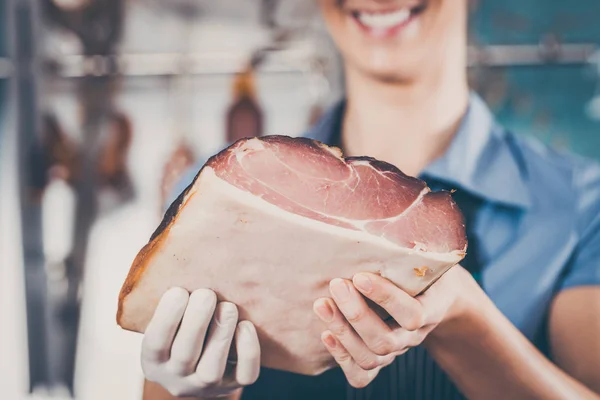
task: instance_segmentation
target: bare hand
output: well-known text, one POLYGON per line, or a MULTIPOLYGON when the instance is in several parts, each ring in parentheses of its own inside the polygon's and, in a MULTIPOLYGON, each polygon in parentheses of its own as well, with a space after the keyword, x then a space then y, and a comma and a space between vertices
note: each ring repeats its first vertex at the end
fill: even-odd
POLYGON ((470 275, 461 266, 455 266, 422 295, 413 298, 386 279, 371 273, 361 273, 354 276, 352 281, 341 279, 335 279, 330 282, 330 292, 333 298, 321 298, 314 302, 314 311, 327 326, 327 330, 323 332, 321 339, 329 351, 343 370, 350 384, 358 388, 367 386, 377 375, 382 368, 392 363, 395 357, 422 343, 428 335, 442 323, 450 320, 460 314, 463 304, 464 288, 471 287, 474 282, 470 275), (367 303, 364 297, 368 298, 384 309, 391 317, 384 321, 367 303))

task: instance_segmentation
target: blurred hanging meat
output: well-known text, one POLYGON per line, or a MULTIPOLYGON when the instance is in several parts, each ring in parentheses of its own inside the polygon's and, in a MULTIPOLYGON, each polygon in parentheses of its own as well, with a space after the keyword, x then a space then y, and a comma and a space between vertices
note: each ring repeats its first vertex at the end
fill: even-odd
POLYGON ((163 208, 167 203, 176 185, 188 168, 192 166, 195 162, 195 154, 189 139, 190 132, 194 132, 193 120, 192 116, 194 112, 193 89, 193 85, 189 78, 188 74, 184 71, 176 76, 171 82, 170 87, 170 104, 173 108, 172 112, 174 125, 171 134, 175 146, 173 151, 169 156, 163 170, 160 189, 160 194, 161 200, 160 204, 162 215, 163 208))
POLYGON ((55 115, 51 113, 45 113, 42 117, 41 125, 40 140, 39 145, 35 146, 30 153, 31 167, 31 186, 30 188, 33 198, 39 200, 50 181, 56 179, 61 179, 72 185, 80 177, 80 161, 76 145, 65 133, 55 115))
POLYGON ((65 133, 62 129, 56 116, 52 114, 46 114, 43 118, 43 131, 42 143, 49 163, 47 172, 50 179, 56 178, 61 179, 71 184, 80 177, 80 161, 76 145, 65 133))
POLYGON ((175 186, 186 170, 194 164, 195 158, 193 151, 186 141, 182 140, 171 155, 166 164, 164 169, 161 186, 161 207, 166 204, 175 186))
MULTIPOLYGON (((122 79, 117 62, 117 46, 122 33, 126 2, 121 0, 41 0, 41 11, 49 23, 77 40, 81 47, 81 55, 89 58, 85 60, 84 77, 76 81, 75 89, 80 113, 79 134, 82 140, 78 143, 79 165, 75 170, 82 176, 78 177, 71 173, 75 197, 73 229, 73 242, 64 260, 63 279, 57 284, 47 283, 53 294, 48 300, 47 311, 53 315, 44 324, 50 335, 55 338, 51 349, 47 351, 48 363, 51 367, 52 380, 64 385, 73 396, 82 288, 81 283, 83 279, 91 230, 107 199, 111 204, 111 208, 133 197, 133 187, 126 169, 127 153, 132 140, 131 124, 125 115, 116 111, 114 101, 118 88, 118 82, 122 79)), ((59 176, 65 172, 58 169, 59 176)))
POLYGON ((311 108, 309 115, 308 125, 310 129, 310 127, 312 127, 320 120, 324 113, 324 111, 323 107, 319 104, 314 104, 311 108))
POLYGON ((233 104, 228 108, 226 125, 227 127, 227 142, 232 143, 242 138, 263 136, 263 113, 258 101, 255 88, 255 79, 254 72, 250 67, 244 71, 236 76, 234 80, 233 91, 233 104))
MULTIPOLYGON (((175 147, 164 166, 160 189, 161 203, 161 210, 167 203, 176 185, 183 175, 195 162, 195 153, 192 147, 192 142, 191 134, 195 133, 194 124, 195 107, 194 96, 194 82, 186 63, 182 63, 180 71, 170 80, 169 85, 170 104, 173 108, 172 112, 174 125, 171 133, 175 147)), ((189 57, 194 47, 194 30, 197 25, 202 9, 202 4, 193 0, 182 0, 175 2, 169 2, 170 11, 175 13, 184 20, 181 42, 184 46, 183 54, 185 58, 189 57)))
POLYGON ((132 124, 128 117, 119 112, 114 112, 111 117, 107 119, 107 130, 98 157, 97 167, 98 181, 98 185, 100 189, 111 189, 116 191, 122 199, 128 199, 133 196, 133 187, 127 167, 127 158, 132 140, 132 124))
POLYGON ((312 128, 322 117, 326 109, 325 104, 327 96, 330 94, 330 86, 325 71, 325 61, 316 57, 312 64, 312 70, 309 79, 309 89, 312 100, 313 103, 309 112, 308 124, 308 128, 312 128))
POLYGON ((84 52, 88 55, 103 55, 113 53, 114 47, 121 35, 122 31, 123 12, 126 2, 119 0, 44 0, 42 4, 43 10, 53 22, 74 33, 82 43, 84 52))

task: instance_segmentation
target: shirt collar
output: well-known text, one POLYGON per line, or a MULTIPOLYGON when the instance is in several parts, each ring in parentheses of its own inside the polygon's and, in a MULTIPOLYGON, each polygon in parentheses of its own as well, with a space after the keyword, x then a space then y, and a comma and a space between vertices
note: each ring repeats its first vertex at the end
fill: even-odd
MULTIPOLYGON (((526 172, 512 144, 512 137, 499 125, 486 105, 477 94, 471 92, 468 109, 453 140, 445 153, 424 169, 422 176, 442 180, 452 185, 457 185, 456 190, 464 190, 487 201, 520 208, 527 208, 532 204, 526 181, 526 172)), ((332 107, 305 136, 330 144, 340 133, 345 101, 343 100, 332 107)))

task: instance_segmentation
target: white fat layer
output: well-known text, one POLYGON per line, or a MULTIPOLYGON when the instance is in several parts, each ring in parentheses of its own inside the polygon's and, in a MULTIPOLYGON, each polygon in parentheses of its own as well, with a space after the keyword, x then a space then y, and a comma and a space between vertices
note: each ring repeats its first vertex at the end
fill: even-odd
POLYGON ((359 12, 358 17, 359 21, 366 26, 373 28, 380 28, 382 29, 391 28, 407 21, 411 17, 411 12, 409 8, 403 8, 392 12, 384 13, 373 13, 359 12))

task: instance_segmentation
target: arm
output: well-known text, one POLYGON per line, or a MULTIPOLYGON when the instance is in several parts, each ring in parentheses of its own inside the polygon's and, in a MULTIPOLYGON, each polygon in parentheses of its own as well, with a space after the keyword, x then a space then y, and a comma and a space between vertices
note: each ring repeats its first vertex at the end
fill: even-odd
POLYGON ((432 333, 425 343, 438 362, 450 375, 465 393, 474 398, 521 398, 568 399, 600 399, 600 295, 600 168, 596 165, 574 172, 574 188, 578 191, 577 218, 577 233, 579 241, 565 270, 549 312, 549 337, 551 354, 554 364, 535 349, 478 288, 467 290, 465 314, 453 322, 443 323, 432 333))
POLYGON ((600 393, 600 340, 600 286, 581 286, 562 291, 554 300, 551 310, 549 325, 552 357, 562 369, 596 392, 600 393), (574 341, 573 332, 577 332, 577 336, 574 341))
POLYGON ((581 185, 581 199, 578 208, 581 212, 581 239, 561 284, 560 291, 554 299, 550 311, 549 319, 550 349, 553 360, 565 371, 600 394, 600 302, 600 168, 597 164, 593 169, 576 173, 581 185))
POLYGON ((599 390, 600 372, 591 365, 598 365, 598 351, 600 347, 596 338, 600 335, 600 324, 588 324, 600 319, 600 307, 590 307, 585 313, 569 314, 576 300, 586 301, 578 304, 592 304, 574 293, 559 295, 551 315, 551 337, 558 354, 559 365, 566 367, 564 372, 542 355, 504 316, 482 292, 472 297, 473 301, 467 307, 464 315, 446 324, 441 324, 425 341, 426 346, 441 367, 446 371, 467 397, 475 399, 600 399, 591 389, 599 390), (588 388, 570 376, 566 372, 588 384, 596 382, 595 387, 588 388), (588 352, 595 347, 596 353, 588 352), (581 329, 584 323, 588 329, 581 329), (573 335, 575 331, 577 335, 576 341, 573 335))

